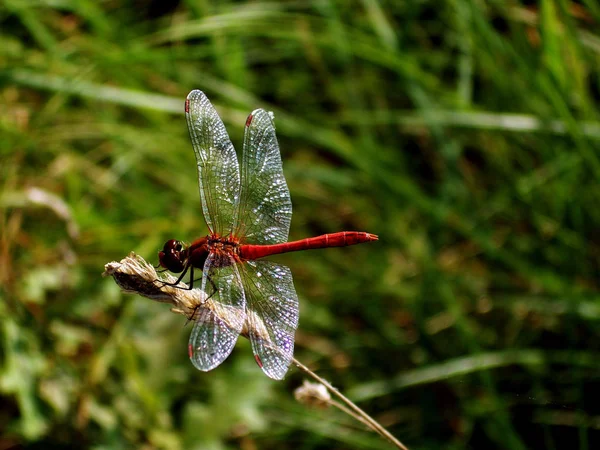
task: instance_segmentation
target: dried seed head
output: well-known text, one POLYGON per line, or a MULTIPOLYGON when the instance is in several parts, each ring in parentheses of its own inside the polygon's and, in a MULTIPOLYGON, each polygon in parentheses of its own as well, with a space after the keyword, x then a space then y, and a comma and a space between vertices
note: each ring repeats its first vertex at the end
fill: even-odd
POLYGON ((331 397, 328 391, 324 385, 317 383, 311 383, 304 379, 303 385, 299 387, 294 391, 294 395, 297 401, 305 405, 324 409, 331 405, 331 397))
POLYGON ((158 274, 153 266, 149 264, 142 258, 132 252, 129 256, 118 262, 113 262, 106 264, 103 276, 112 276, 115 281, 124 292, 135 293, 160 302, 169 303, 173 305, 172 311, 183 315, 192 320, 200 307, 205 304, 207 296, 201 289, 186 289, 187 285, 181 281, 176 287, 164 283, 174 283, 177 279, 170 274, 165 272, 158 274))

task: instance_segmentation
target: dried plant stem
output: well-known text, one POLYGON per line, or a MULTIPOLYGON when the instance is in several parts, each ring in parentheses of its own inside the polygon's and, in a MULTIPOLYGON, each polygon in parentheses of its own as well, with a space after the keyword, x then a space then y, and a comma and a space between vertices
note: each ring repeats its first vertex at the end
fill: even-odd
POLYGON ((370 424, 361 416, 341 403, 333 400, 330 400, 329 404, 339 409, 345 413, 353 417, 358 421, 362 423, 366 426, 370 428, 371 428, 370 424))
MULTIPOLYGON (((293 357, 293 363, 301 370, 319 383, 326 387, 332 395, 336 396, 340 400, 347 406, 349 410, 353 412, 351 415, 361 422, 365 424, 374 431, 389 441, 396 447, 403 450, 408 450, 408 448, 399 441, 380 424, 334 387, 327 381, 316 374, 296 359, 293 357)), ((343 410, 346 408, 339 408, 343 410)))

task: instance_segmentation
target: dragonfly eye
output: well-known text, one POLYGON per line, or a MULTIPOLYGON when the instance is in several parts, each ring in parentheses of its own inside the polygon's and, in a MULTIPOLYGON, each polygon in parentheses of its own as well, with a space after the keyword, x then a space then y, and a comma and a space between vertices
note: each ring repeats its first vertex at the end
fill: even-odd
POLYGON ((162 250, 158 252, 160 266, 174 273, 179 273, 183 271, 185 266, 184 262, 185 256, 182 254, 183 246, 180 241, 174 240, 173 239, 166 242, 162 250))

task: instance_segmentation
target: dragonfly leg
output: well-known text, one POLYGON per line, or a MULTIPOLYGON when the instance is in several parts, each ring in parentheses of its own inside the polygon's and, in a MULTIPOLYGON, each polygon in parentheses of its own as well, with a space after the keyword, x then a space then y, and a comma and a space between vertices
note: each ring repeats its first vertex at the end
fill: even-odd
MULTIPOLYGON (((186 325, 193 320, 199 307, 203 305, 199 304, 195 306, 193 313, 189 317, 185 325, 184 326, 186 325)), ((216 293, 216 286, 210 277, 207 274, 207 278, 210 282, 213 287, 213 291, 210 296, 208 296, 205 300, 205 301, 209 299, 216 293)), ((194 281, 198 281, 202 279, 201 278, 197 280, 193 280, 193 273, 194 269, 192 265, 190 271, 190 289, 192 288, 194 281)))
POLYGON ((162 285, 161 287, 168 286, 177 287, 175 288, 185 289, 189 290, 192 289, 193 279, 193 266, 187 265, 184 269, 181 274, 178 278, 174 283, 170 283, 166 281, 162 280, 156 280, 154 281, 158 281, 163 284, 162 285), (191 267, 191 272, 192 276, 190 286, 187 288, 183 288, 178 286, 178 285, 185 276, 188 271, 191 267))
POLYGON ((193 289, 194 277, 194 267, 190 265, 189 264, 190 272, 190 281, 187 290, 191 290, 193 289))
POLYGON ((207 278, 210 283, 211 283, 213 290, 213 291, 209 297, 209 298, 216 293, 217 289, 217 288, 214 282, 211 277, 207 275, 207 278))
MULTIPOLYGON (((211 294, 207 297, 205 301, 210 299, 217 292, 217 288, 214 282, 211 277, 207 275, 208 280, 212 286, 213 290, 211 294)), ((192 321, 196 314, 197 309, 202 305, 198 304, 194 309, 194 311, 186 323, 186 325, 191 321, 192 321)), ((191 270, 192 272, 192 277, 193 275, 193 266, 191 270)), ((201 278, 197 280, 192 280, 195 281, 199 281, 201 278)), ((192 282, 190 282, 191 286, 192 282)))

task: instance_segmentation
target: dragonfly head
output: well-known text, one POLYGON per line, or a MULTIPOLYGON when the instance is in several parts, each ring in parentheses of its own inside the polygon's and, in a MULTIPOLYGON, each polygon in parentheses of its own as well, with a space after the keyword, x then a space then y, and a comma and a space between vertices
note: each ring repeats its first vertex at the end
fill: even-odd
POLYGON ((187 249, 181 241, 171 239, 166 242, 162 250, 158 254, 160 266, 174 273, 179 273, 183 271, 186 265, 187 259, 187 249))

